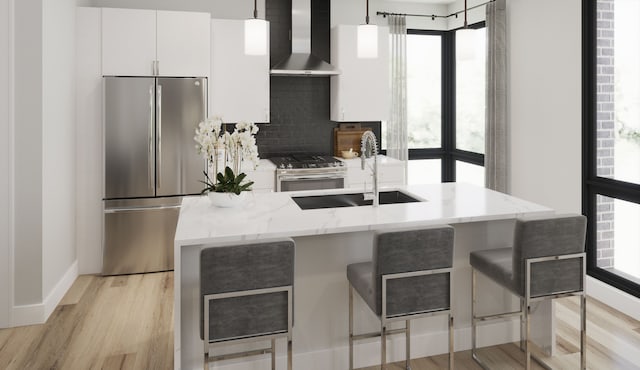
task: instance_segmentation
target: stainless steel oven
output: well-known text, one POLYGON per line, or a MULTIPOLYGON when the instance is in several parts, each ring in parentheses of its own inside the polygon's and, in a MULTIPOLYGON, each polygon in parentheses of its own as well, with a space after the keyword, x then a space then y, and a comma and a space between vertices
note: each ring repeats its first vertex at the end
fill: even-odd
POLYGON ((322 189, 339 189, 345 187, 346 169, 342 161, 331 156, 298 154, 288 156, 269 158, 276 166, 276 191, 283 191, 317 190, 322 189))
POLYGON ((276 170, 276 189, 278 192, 283 191, 317 190, 320 189, 337 189, 345 187, 346 167, 331 168, 333 169, 324 168, 320 170, 316 169, 304 169, 276 170))

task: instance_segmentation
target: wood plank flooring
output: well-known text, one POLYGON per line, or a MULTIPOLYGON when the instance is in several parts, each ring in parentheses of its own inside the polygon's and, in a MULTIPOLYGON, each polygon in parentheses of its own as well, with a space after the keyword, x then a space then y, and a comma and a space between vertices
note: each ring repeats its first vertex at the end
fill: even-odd
MULTIPOLYGON (((0 369, 30 370, 53 369, 173 369, 173 272, 160 273, 114 277, 80 276, 45 324, 0 330, 0 369)), ((595 300, 589 298, 587 307, 588 353, 588 368, 595 370, 617 370, 640 369, 640 322, 622 314, 595 300)), ((578 302, 574 299, 562 299, 557 304, 558 331, 557 335, 558 355, 544 361, 554 369, 578 369, 578 302)), ((480 349, 482 358, 497 370, 522 369, 523 354, 515 343, 480 349)), ((411 360, 412 370, 447 370, 447 355, 411 360)), ((469 350, 455 353, 456 369, 470 370, 481 369, 471 358, 469 350)), ((404 363, 390 364, 389 369, 401 369, 404 363)), ((361 370, 374 370, 380 367, 372 367, 361 370)), ((543 369, 535 363, 533 369, 543 369)))

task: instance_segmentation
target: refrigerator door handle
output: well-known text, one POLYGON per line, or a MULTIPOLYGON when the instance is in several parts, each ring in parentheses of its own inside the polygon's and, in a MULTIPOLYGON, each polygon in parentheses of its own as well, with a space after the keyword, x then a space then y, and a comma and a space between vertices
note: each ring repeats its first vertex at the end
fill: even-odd
POLYGON ((157 102, 156 106, 157 114, 157 151, 157 163, 158 161, 157 172, 156 186, 158 189, 161 187, 162 169, 162 86, 158 82, 157 87, 157 102))
POLYGON ((123 208, 117 208, 105 209, 104 212, 106 214, 118 213, 131 212, 139 212, 151 210, 160 210, 173 209, 177 209, 181 208, 181 205, 174 205, 172 206, 157 206, 145 207, 123 208))
POLYGON ((154 97, 154 87, 152 84, 149 88, 149 115, 148 138, 148 183, 149 189, 153 189, 154 166, 153 153, 153 134, 154 112, 154 104, 155 106, 154 97))

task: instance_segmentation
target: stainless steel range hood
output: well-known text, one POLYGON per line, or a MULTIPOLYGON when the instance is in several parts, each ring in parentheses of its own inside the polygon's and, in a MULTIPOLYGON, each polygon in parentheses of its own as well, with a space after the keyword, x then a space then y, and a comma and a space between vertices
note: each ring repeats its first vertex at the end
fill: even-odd
POLYGON ((311 0, 292 0, 292 28, 291 32, 292 46, 292 54, 274 66, 270 71, 272 76, 296 76, 319 77, 334 75, 341 73, 335 67, 316 56, 311 53, 311 0))

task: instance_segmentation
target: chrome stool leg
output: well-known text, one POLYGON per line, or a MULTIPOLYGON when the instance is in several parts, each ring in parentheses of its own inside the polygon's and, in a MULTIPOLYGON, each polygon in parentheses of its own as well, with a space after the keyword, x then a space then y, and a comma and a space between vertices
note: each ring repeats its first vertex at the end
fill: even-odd
POLYGON ((276 354, 275 343, 275 339, 271 339, 271 369, 274 370, 275 370, 276 366, 276 354))
POLYGON ((349 370, 353 370, 353 287, 349 281, 349 370))
POLYGON ((581 364, 580 366, 582 370, 586 370, 586 349, 587 345, 586 328, 586 295, 584 291, 580 297, 581 305, 580 303, 581 326, 580 341, 581 339, 580 348, 580 358, 581 364))
POLYGON ((381 326, 381 370, 386 370, 386 327, 384 323, 381 326))
POLYGON ((525 304, 523 299, 520 299, 520 312, 522 313, 520 316, 520 349, 524 351, 525 347, 525 341, 524 337, 525 331, 525 320, 524 316, 525 304))
POLYGON ((449 329, 449 370, 454 370, 454 358, 455 354, 454 345, 454 329, 453 325, 454 323, 454 319, 451 313, 449 313, 449 326, 448 331, 449 329))
POLYGON ((531 370, 531 361, 530 342, 529 344, 530 338, 530 303, 527 298, 524 314, 526 330, 525 331, 525 370, 531 370))
POLYGON ((410 352, 411 354, 410 347, 410 320, 406 320, 406 327, 405 331, 406 343, 405 348, 406 346, 406 362, 405 366, 406 370, 411 370, 410 361, 411 361, 411 357, 410 352))
POLYGON ((472 292, 471 310, 472 312, 472 326, 471 330, 472 342, 472 357, 476 357, 476 333, 477 329, 476 324, 476 308, 477 298, 476 279, 477 279, 476 275, 476 271, 472 266, 472 272, 471 276, 472 280, 471 284, 472 292))

